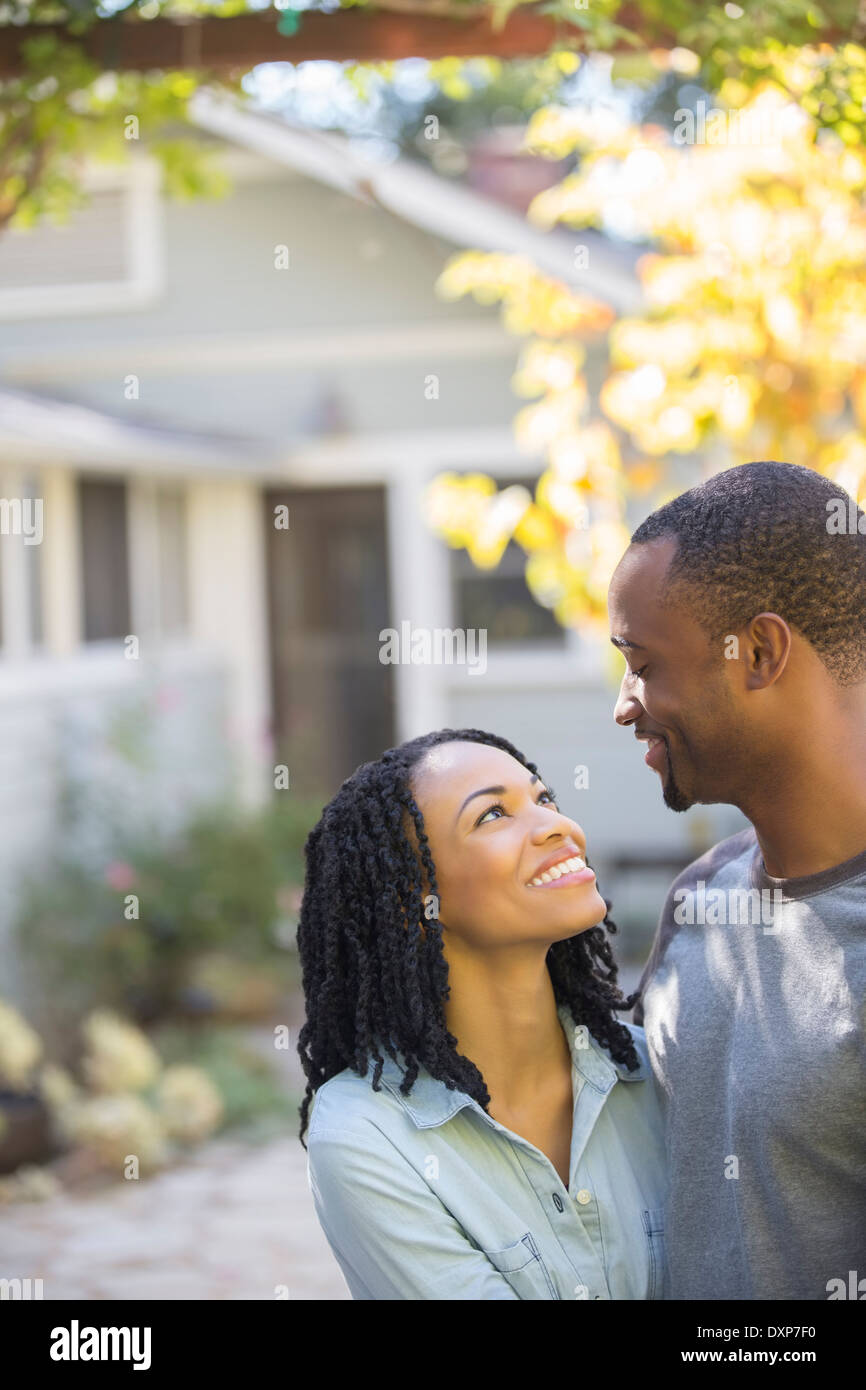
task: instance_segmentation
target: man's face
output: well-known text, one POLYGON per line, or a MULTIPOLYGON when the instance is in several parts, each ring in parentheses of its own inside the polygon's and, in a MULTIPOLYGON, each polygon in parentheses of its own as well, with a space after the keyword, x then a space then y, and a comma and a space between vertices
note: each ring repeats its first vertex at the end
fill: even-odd
POLYGON ((676 550, 676 540, 667 538, 630 546, 613 575, 608 598, 611 640, 623 653, 627 664, 614 712, 617 724, 634 727, 636 738, 648 740, 647 763, 661 775, 664 802, 674 811, 684 811, 697 802, 708 803, 732 800, 737 776, 744 754, 742 723, 727 675, 723 641, 711 642, 699 624, 680 606, 663 607, 667 569, 676 550))

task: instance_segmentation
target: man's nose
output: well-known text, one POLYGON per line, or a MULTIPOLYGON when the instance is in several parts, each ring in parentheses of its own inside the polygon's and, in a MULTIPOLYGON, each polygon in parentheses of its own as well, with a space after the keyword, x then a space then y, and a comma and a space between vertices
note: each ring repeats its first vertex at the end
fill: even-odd
POLYGON ((625 676, 621 684, 619 694, 614 709, 614 720, 622 726, 627 726, 634 722, 643 711, 643 707, 631 691, 627 689, 627 676, 625 676))

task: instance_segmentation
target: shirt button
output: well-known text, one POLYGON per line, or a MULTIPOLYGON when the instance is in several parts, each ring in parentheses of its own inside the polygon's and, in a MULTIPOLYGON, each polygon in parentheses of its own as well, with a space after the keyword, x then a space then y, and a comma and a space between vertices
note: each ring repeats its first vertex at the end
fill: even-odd
POLYGON ((564 1210, 564 1206, 562 1201, 558 1193, 553 1193, 553 1201, 556 1208, 560 1213, 564 1210))
POLYGON ((576 1195, 576 1201, 582 1205, 588 1204, 592 1200, 592 1196, 591 1192, 585 1189, 580 1189, 576 1195))

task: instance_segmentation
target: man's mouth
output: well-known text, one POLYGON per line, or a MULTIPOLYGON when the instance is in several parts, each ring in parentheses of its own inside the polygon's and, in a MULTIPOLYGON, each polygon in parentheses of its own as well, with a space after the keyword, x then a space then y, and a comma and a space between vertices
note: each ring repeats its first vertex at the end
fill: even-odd
POLYGON ((667 757, 666 742, 661 736, 649 735, 637 735, 639 741, 646 741, 648 745, 644 760, 647 765, 655 770, 661 770, 667 757))

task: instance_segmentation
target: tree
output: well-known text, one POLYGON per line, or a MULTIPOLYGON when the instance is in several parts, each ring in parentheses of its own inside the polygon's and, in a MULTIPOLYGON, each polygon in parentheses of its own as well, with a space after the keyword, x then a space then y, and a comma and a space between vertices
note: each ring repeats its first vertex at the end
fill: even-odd
MULTIPOLYGON (((845 39, 863 30, 857 0, 769 0, 747 10, 735 4, 707 6, 694 0, 503 0, 378 0, 291 8, 282 0, 264 9, 257 0, 69 0, 12 0, 0 10, 0 227, 14 219, 26 224, 45 214, 62 215, 77 196, 77 167, 85 156, 116 158, 131 151, 136 129, 165 164, 168 192, 193 195, 216 191, 219 183, 194 145, 182 139, 186 104, 199 85, 217 78, 239 92, 242 75, 259 62, 324 58, 382 64, 413 55, 438 59, 490 54, 507 58, 564 49, 641 55, 687 48, 699 56, 703 79, 713 91, 734 68, 742 82, 751 83, 798 46, 822 40, 829 55, 814 93, 819 122, 836 122, 849 79, 845 39)), ((844 114, 845 121, 862 129, 863 110, 844 114)))
POLYGON ((547 454, 535 495, 511 488, 499 494, 489 478, 441 475, 429 497, 431 523, 454 546, 465 546, 477 565, 493 567, 511 538, 527 551, 526 580, 532 592, 564 624, 602 630, 609 577, 627 542, 625 500, 636 493, 655 506, 682 490, 672 467, 677 457, 699 459, 696 474, 763 457, 816 467, 860 500, 866 497, 866 227, 866 158, 853 105, 866 99, 866 53, 847 46, 848 94, 836 93, 834 124, 821 122, 814 93, 835 59, 817 49, 791 55, 754 89, 730 77, 722 81, 717 105, 702 100, 680 112, 672 127, 630 124, 591 110, 552 108, 537 114, 527 132, 526 147, 554 158, 579 151, 578 170, 534 199, 528 216, 538 226, 605 227, 610 206, 648 248, 637 264, 646 306, 641 314, 616 320, 605 306, 542 275, 520 258, 467 252, 452 259, 439 281, 442 294, 502 303, 505 326, 526 338, 513 386, 519 394, 539 398, 516 417, 517 439, 547 454), (606 338, 608 373, 598 398, 602 417, 592 418, 583 373, 584 339, 594 335, 606 338))

